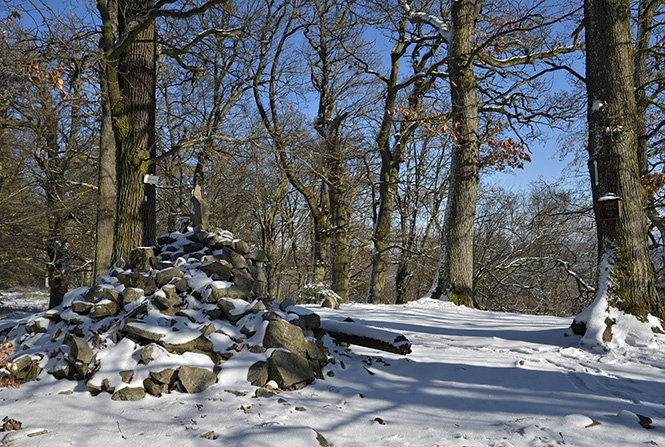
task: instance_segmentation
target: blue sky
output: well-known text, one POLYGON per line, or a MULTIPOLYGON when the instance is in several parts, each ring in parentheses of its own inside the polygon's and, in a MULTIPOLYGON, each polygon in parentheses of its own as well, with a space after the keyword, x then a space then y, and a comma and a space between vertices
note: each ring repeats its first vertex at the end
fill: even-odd
MULTIPOLYGON (((503 172, 497 172, 483 177, 484 181, 497 184, 511 190, 526 189, 531 182, 540 179, 553 181, 564 175, 571 175, 569 167, 572 160, 571 155, 564 160, 560 160, 557 142, 558 132, 548 132, 548 141, 536 141, 531 144, 531 162, 526 164, 522 170, 517 169, 503 172)), ((81 0, 31 0, 32 4, 38 7, 42 4, 46 4, 56 12, 62 14, 73 8, 78 9, 81 4, 88 3, 94 14, 94 2, 81 0)), ((554 87, 559 88, 565 88, 562 77, 554 87)), ((32 20, 39 20, 39 15, 32 15, 32 20)))

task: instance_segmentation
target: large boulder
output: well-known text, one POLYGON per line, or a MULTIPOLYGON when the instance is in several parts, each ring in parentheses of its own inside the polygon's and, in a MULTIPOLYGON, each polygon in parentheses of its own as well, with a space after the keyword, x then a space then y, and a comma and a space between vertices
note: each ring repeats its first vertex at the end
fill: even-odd
POLYGON ((181 366, 178 370, 178 379, 185 390, 189 393, 198 393, 206 389, 217 382, 217 375, 215 372, 205 368, 192 367, 188 366, 181 366))
POLYGON ((277 383, 279 387, 283 389, 303 386, 315 379, 315 374, 309 363, 304 357, 288 352, 280 350, 275 350, 268 359, 269 378, 277 383))
POLYGON ((305 357, 307 352, 307 346, 305 338, 300 328, 282 320, 274 320, 268 322, 262 344, 266 348, 282 348, 286 349, 292 353, 300 356, 305 357))
POLYGON ((156 254, 154 247, 138 247, 133 249, 130 253, 129 258, 129 262, 132 268, 132 270, 140 272, 148 272, 150 269, 152 260, 155 258, 156 254))

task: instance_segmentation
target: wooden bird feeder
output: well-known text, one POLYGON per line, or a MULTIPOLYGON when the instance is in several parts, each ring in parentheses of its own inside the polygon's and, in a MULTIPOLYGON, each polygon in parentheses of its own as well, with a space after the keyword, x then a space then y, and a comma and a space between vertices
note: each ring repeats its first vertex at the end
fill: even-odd
POLYGON ((600 216, 602 220, 619 220, 621 217, 621 208, 620 203, 622 199, 613 193, 607 193, 598 199, 598 203, 600 212, 600 216))

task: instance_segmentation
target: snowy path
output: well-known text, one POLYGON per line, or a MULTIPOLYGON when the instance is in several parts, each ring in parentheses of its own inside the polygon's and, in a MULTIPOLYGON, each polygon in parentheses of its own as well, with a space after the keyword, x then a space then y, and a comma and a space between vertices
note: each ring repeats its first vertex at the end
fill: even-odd
POLYGON ((318 446, 317 432, 332 446, 565 446, 665 446, 665 366, 664 339, 659 340, 662 349, 619 347, 608 353, 577 349, 578 337, 563 337, 571 319, 483 312, 425 300, 405 306, 348 305, 337 311, 314 309, 324 318, 341 320, 350 315, 356 322, 404 333, 413 344, 413 353, 405 357, 356 347, 336 355, 339 361, 325 369, 334 375, 301 390, 267 398, 252 398, 255 389, 244 381, 242 352, 226 364, 216 385, 197 395, 173 393, 160 398, 149 397, 133 403, 111 401, 108 395, 91 397, 76 383, 45 378, 17 389, 0 391, 0 417, 8 416, 23 422, 24 430, 0 435, 17 446, 156 445, 203 446, 208 445, 243 446, 318 446), (636 413, 650 417, 655 428, 648 430, 641 427, 636 413), (214 430, 216 440, 201 439, 200 435, 214 430), (26 435, 43 430, 48 432, 31 438, 26 435))

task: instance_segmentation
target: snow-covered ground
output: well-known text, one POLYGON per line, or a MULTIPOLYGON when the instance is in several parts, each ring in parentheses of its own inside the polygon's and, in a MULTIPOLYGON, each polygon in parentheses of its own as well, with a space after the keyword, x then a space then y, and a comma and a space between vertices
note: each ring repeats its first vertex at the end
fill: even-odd
POLYGON ((42 311, 47 308, 49 299, 48 291, 44 290, 34 290, 28 291, 24 290, 18 291, 10 291, 2 290, 0 293, 0 323, 7 317, 17 316, 27 313, 42 311))
MULTIPOLYGON (((426 299, 402 306, 343 305, 339 311, 311 307, 324 319, 341 320, 348 316, 369 326, 403 333, 412 343, 413 352, 405 357, 358 347, 334 354, 338 361, 326 367, 327 377, 299 391, 284 392, 272 397, 254 397, 256 389, 245 380, 242 352, 224 364, 217 384, 193 396, 176 392, 157 398, 149 396, 137 402, 113 402, 107 392, 93 398, 80 382, 58 381, 43 373, 39 381, 0 391, 0 415, 22 422, 23 430, 0 433, 2 445, 25 446, 154 446, 316 446, 320 445, 345 446, 630 446, 665 445, 665 337, 645 347, 615 346, 610 352, 578 348, 580 338, 563 336, 572 319, 484 312, 426 299), (652 418, 652 430, 641 427, 637 414, 652 418)), ((3 324, 18 316, 8 315, 1 320, 3 324)), ((7 308, 7 294, 0 298, 7 308)), ((43 298, 33 305, 43 307, 43 298)))

